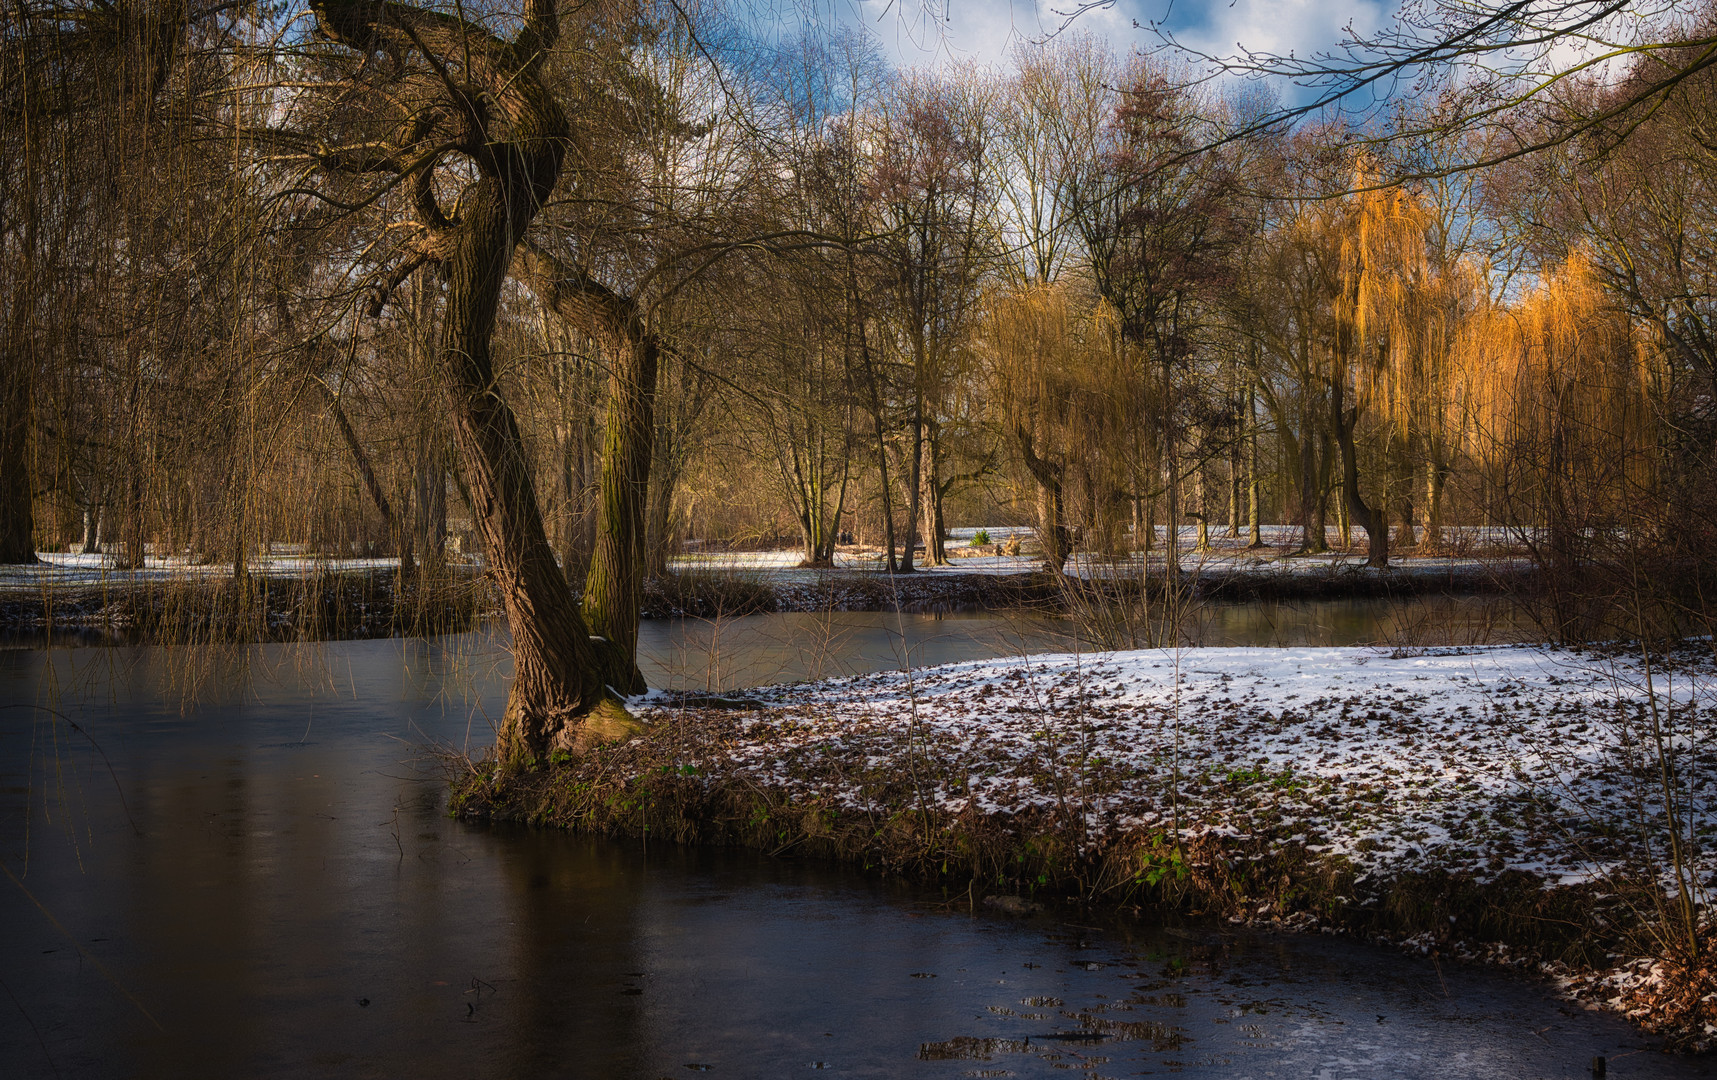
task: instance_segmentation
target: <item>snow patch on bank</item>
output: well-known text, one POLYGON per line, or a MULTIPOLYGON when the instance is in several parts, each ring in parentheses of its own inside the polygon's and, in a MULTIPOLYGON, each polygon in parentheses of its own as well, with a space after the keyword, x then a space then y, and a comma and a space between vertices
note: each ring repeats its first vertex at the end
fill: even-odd
MULTIPOLYGON (((1385 652, 1364 648, 1277 649, 1235 648, 1030 656, 747 691, 766 706, 744 717, 740 736, 703 767, 843 807, 870 811, 867 777, 910 776, 922 801, 954 813, 1076 815, 1093 844, 1116 833, 1167 830, 1176 819, 1185 832, 1264 838, 1351 860, 1361 878, 1419 868, 1469 872, 1484 881, 1506 871, 1526 871, 1563 886, 1598 880, 1639 854, 1639 837, 1663 829, 1661 777, 1647 740, 1653 704, 1674 756, 1684 830, 1708 846, 1714 830, 1712 799, 1717 792, 1717 674, 1707 662, 1648 672, 1638 659, 1532 646, 1385 652)), ((673 713, 648 697, 637 702, 645 719, 666 720, 673 713)), ((1709 883, 1714 865, 1702 856, 1699 880, 1709 883)))

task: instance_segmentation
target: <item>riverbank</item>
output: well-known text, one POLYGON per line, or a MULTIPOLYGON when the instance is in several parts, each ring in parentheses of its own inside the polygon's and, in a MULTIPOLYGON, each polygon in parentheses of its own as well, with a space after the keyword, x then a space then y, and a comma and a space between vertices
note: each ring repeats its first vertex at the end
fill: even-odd
POLYGON ((401 578, 395 561, 303 562, 258 567, 237 581, 228 567, 151 566, 137 572, 55 563, 0 569, 0 629, 13 637, 59 639, 70 634, 97 643, 143 644, 170 641, 292 641, 337 640, 446 633, 467 629, 495 607, 490 588, 471 567, 450 567, 445 574, 401 578))
MULTIPOLYGON (((966 570, 967 561, 909 574, 891 574, 873 569, 772 567, 761 563, 716 567, 686 566, 645 583, 643 616, 708 618, 774 612, 881 611, 936 613, 983 610, 1063 612, 1091 606, 1148 600, 1161 603, 1165 570, 1160 560, 1149 565, 1141 561, 1061 576, 1023 565, 1003 570, 966 570)), ((1363 566, 1363 560, 1260 560, 1250 565, 1188 563, 1180 577, 1188 596, 1199 601, 1234 602, 1499 594, 1533 587, 1532 567, 1511 561, 1491 563, 1440 558, 1415 561, 1380 571, 1363 566)))
POLYGON ((1636 657, 1533 647, 1381 652, 1364 649, 1215 649, 1027 657, 760 690, 722 709, 657 694, 637 701, 645 736, 502 781, 482 767, 460 781, 454 803, 464 816, 520 819, 586 831, 828 856, 931 881, 1006 911, 1049 900, 1123 907, 1158 905, 1238 922, 1376 936, 1447 956, 1512 961, 1557 977, 1571 994, 1626 1014, 1680 1049, 1708 1049, 1717 1038, 1717 984, 1703 961, 1686 965, 1685 926, 1672 900, 1665 792, 1673 799, 1694 900, 1705 901, 1717 868, 1700 849, 1717 837, 1717 708, 1709 652, 1643 666, 1636 657))
MULTIPOLYGON (((440 575, 415 574, 402 580, 396 560, 294 557, 257 560, 236 584, 230 566, 194 565, 179 559, 150 559, 142 570, 115 569, 109 557, 49 555, 38 565, 0 567, 0 630, 18 634, 76 634, 131 643, 213 637, 225 640, 315 640, 449 632, 501 613, 500 601, 476 562, 448 564, 440 575)), ((646 580, 640 610, 644 618, 724 618, 764 613, 881 611, 936 614, 987 611, 1051 614, 1129 611, 1129 617, 1164 603, 1164 568, 1158 563, 1076 564, 1069 575, 1057 577, 1032 564, 999 556, 1007 565, 962 569, 984 557, 907 575, 849 567, 802 569, 776 565, 775 552, 730 565, 695 564, 646 580)), ((1188 561, 1182 576, 1186 597, 1216 603, 1530 593, 1533 583, 1531 568, 1510 562, 1444 558, 1414 560, 1382 572, 1341 556, 1302 560, 1261 557, 1244 564, 1232 560, 1188 561)))

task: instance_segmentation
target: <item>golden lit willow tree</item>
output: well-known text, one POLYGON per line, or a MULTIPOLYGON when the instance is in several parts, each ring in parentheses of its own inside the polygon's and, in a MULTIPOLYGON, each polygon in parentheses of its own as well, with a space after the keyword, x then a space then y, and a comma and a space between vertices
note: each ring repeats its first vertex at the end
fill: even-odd
POLYGON ((1135 418, 1130 411, 1137 401, 1125 390, 1137 381, 1122 355, 1114 310, 1100 299, 1082 311, 1064 285, 1027 284, 993 291, 986 306, 984 353, 993 405, 1015 453, 1031 478, 1037 506, 1038 530, 1049 569, 1060 574, 1072 549, 1067 489, 1078 470, 1109 470, 1102 483, 1108 488, 1122 487, 1129 465, 1127 432, 1135 418))
POLYGON ((1458 349, 1463 381, 1470 387, 1473 422, 1468 433, 1469 451, 1480 461, 1503 503, 1498 510, 1545 568, 1566 573, 1590 564, 1607 538, 1623 537, 1653 515, 1635 513, 1656 488, 1660 442, 1653 387, 1661 375, 1662 351, 1643 337, 1609 300, 1586 259, 1577 252, 1513 306, 1495 308, 1467 321, 1458 349))
MULTIPOLYGON (((547 537, 518 421, 499 390, 492 340, 503 288, 524 235, 559 181, 572 129, 543 71, 562 33, 555 0, 528 0, 521 18, 494 21, 512 31, 506 37, 456 8, 454 14, 386 0, 311 0, 317 33, 330 47, 311 47, 302 66, 321 77, 288 99, 283 121, 251 135, 288 164, 303 163, 281 198, 370 218, 376 238, 367 263, 377 314, 395 288, 421 267, 431 267, 446 284, 442 331, 433 362, 448 404, 491 579, 504 601, 516 667, 497 748, 504 765, 629 732, 635 727, 610 686, 632 666, 630 639, 618 664, 615 645, 595 636, 560 571, 547 537)), ((540 279, 564 280, 558 297, 595 331, 630 345, 631 367, 648 368, 655 359, 655 345, 638 332, 637 314, 621 297, 534 266, 540 279)), ((630 519, 636 483, 623 483, 605 497, 604 520, 630 519)), ((648 456, 647 440, 641 454, 610 448, 609 468, 628 481, 648 456)), ((646 390, 632 388, 646 402, 609 434, 623 440, 649 428, 646 390)), ((620 536, 606 574, 626 579, 627 537, 620 536)))
POLYGON ((1312 255, 1303 264, 1310 270, 1303 284, 1311 293, 1305 313, 1317 323, 1298 342, 1306 354, 1296 364, 1306 384, 1301 391, 1318 394, 1342 461, 1342 496, 1349 514, 1368 534, 1368 566, 1388 565, 1387 494, 1378 494, 1368 502, 1360 481, 1359 433, 1362 420, 1374 406, 1387 439, 1401 436, 1391 421, 1402 418, 1448 353, 1443 294, 1457 280, 1448 278, 1426 242, 1434 217, 1425 202, 1401 187, 1377 188, 1363 167, 1351 186, 1358 192, 1332 201, 1309 201, 1286 229, 1287 241, 1312 255))

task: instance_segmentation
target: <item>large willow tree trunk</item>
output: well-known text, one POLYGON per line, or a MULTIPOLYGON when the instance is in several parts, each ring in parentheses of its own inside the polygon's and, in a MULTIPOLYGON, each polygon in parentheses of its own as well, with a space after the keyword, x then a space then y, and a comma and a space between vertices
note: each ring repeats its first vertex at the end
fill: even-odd
POLYGON ((595 547, 584 594, 584 613, 591 631, 605 640, 603 667, 609 684, 624 693, 641 693, 646 687, 636 661, 636 643, 642 595, 647 500, 654 435, 654 405, 659 364, 659 350, 651 335, 640 334, 613 358, 595 547))
POLYGON ((515 673, 502 726, 500 754, 504 760, 543 755, 551 748, 573 743, 580 720, 603 699, 603 681, 587 627, 550 549, 514 413, 493 390, 495 379, 490 343, 499 295, 517 234, 498 183, 466 209, 460 247, 449 263, 442 360, 456 436, 471 493, 476 527, 484 542, 489 574, 503 598, 512 635, 515 673))
POLYGON ((468 167, 452 221, 440 211, 429 166, 421 166, 411 186, 423 256, 439 265, 447 286, 438 366, 467 480, 476 528, 484 543, 489 577, 502 598, 512 636, 515 669, 497 750, 504 767, 515 768, 532 757, 630 733, 637 725, 607 693, 603 660, 550 547, 515 414, 499 394, 491 344, 502 288, 525 230, 555 187, 571 132, 567 120, 539 77, 541 58, 559 35, 554 0, 530 0, 517 38, 504 42, 476 23, 440 12, 375 0, 311 0, 322 33, 365 54, 388 50, 397 68, 418 53, 436 78, 393 87, 401 93, 436 93, 418 109, 424 124, 382 155, 371 142, 317 154, 325 168, 361 174, 399 168, 433 138, 458 147, 468 167))
POLYGON ((516 269, 542 301, 560 317, 603 343, 612 357, 595 542, 583 597, 583 616, 589 632, 598 638, 591 645, 603 683, 618 693, 641 693, 646 687, 635 658, 645 561, 646 515, 655 437, 655 402, 660 364, 660 344, 642 316, 637 299, 618 293, 539 248, 528 245, 520 249, 516 269))

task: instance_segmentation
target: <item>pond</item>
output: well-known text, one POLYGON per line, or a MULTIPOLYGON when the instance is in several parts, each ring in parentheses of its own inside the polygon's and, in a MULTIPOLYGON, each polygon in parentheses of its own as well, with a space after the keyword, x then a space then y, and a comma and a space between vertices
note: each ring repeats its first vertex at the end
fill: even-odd
MULTIPOLYGON (((717 690, 1050 651, 1091 650, 1094 636, 1074 619, 988 613, 900 614, 889 612, 774 613, 713 620, 679 619, 645 620, 640 629, 641 662, 650 685, 699 690, 717 690)), ((1182 617, 1176 637, 1186 646, 1373 646, 1388 649, 1405 646, 1508 643, 1541 637, 1523 612, 1505 598, 1493 596, 1421 596, 1397 600, 1373 598, 1199 604, 1182 617)), ((1160 621, 1152 631, 1162 640, 1160 621)))
POLYGON ((1496 972, 1434 963, 1336 938, 1287 937, 1058 912, 1014 919, 971 909, 967 896, 907 887, 834 866, 734 852, 588 841, 558 833, 467 825, 445 817, 444 787, 422 746, 482 747, 505 698, 506 655, 499 640, 474 634, 432 642, 361 641, 298 649, 266 646, 193 653, 155 647, 0 651, 0 994, 0 1076, 385 1076, 768 1077, 807 1074, 884 1077, 1185 1075, 1199 1077, 1579 1077, 1603 1054, 1614 1078, 1710 1076, 1706 1063, 1657 1055, 1625 1024, 1557 1002, 1543 987, 1496 972))

